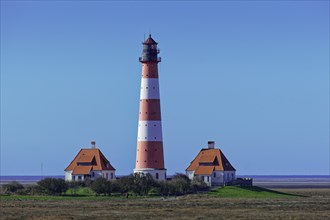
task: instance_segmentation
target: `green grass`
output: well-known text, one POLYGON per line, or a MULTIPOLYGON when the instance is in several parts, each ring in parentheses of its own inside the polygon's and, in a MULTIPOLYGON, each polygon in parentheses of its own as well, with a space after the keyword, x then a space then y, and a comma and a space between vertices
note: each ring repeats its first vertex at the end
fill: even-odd
POLYGON ((222 188, 218 188, 209 192, 208 194, 211 195, 228 198, 281 198, 296 197, 299 195, 289 194, 271 190, 259 187, 254 186, 248 187, 228 186, 222 188))
POLYGON ((69 195, 82 196, 93 196, 95 195, 95 191, 94 193, 89 187, 80 187, 76 189, 72 188, 69 188, 65 193, 65 195, 69 195))

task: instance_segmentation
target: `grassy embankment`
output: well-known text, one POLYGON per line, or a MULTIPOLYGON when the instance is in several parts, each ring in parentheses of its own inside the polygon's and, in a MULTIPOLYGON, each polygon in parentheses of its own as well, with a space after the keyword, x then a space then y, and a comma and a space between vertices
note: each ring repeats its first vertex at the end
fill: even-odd
POLYGON ((207 194, 211 195, 218 196, 226 198, 281 198, 296 197, 300 195, 298 195, 280 192, 259 187, 255 186, 248 187, 228 186, 225 187, 221 188, 214 189, 216 190, 212 190, 207 194))

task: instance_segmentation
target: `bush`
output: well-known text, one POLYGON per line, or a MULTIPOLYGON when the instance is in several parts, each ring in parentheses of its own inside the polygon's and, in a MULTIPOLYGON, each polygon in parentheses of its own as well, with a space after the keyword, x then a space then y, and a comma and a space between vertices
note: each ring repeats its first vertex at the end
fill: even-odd
POLYGON ((64 181, 66 180, 54 178, 46 178, 36 183, 40 186, 43 192, 50 195, 59 195, 66 191, 68 188, 68 183, 64 181))
POLYGON ((3 184, 2 187, 3 192, 7 194, 11 194, 16 193, 16 192, 24 189, 24 186, 18 182, 17 181, 13 181, 7 184, 3 184))
POLYGON ((21 192, 24 193, 26 195, 41 195, 45 194, 44 189, 38 185, 27 185, 24 190, 26 192, 21 192))
POLYGON ((160 191, 160 187, 155 187, 151 188, 148 192, 148 196, 159 196, 161 194, 160 191))
POLYGON ((91 184, 91 188, 95 193, 100 194, 109 195, 110 197, 112 190, 112 186, 111 182, 106 179, 102 177, 97 179, 91 184))
POLYGON ((120 184, 118 180, 114 180, 111 182, 112 186, 112 193, 121 193, 121 188, 120 184))
POLYGON ((134 182, 134 176, 132 175, 128 175, 130 176, 125 176, 117 180, 116 181, 117 185, 118 183, 119 188, 119 192, 123 193, 121 194, 127 193, 132 190, 134 182))
POLYGON ((170 188, 171 194, 178 195, 186 194, 187 193, 191 192, 190 181, 190 180, 186 175, 182 174, 176 174, 172 179, 170 182, 171 187, 170 188))
POLYGON ((191 183, 191 188, 194 193, 198 192, 199 191, 204 191, 209 189, 209 188, 205 182, 200 178, 198 177, 194 177, 191 183))

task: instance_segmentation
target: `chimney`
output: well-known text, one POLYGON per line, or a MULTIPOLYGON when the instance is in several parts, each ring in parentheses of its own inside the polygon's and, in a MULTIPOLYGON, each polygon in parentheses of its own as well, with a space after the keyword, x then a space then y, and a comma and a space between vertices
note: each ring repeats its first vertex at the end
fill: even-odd
POLYGON ((92 147, 94 150, 96 147, 96 141, 91 141, 92 147))
POLYGON ((213 141, 208 141, 208 149, 214 149, 215 142, 213 141))

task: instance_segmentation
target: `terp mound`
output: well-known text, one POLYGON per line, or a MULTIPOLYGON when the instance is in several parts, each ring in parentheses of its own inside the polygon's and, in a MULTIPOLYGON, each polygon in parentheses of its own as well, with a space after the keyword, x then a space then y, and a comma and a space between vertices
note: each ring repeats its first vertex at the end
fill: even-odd
POLYGON ((214 190, 212 190, 207 194, 211 195, 228 198, 282 198, 295 197, 299 197, 299 195, 290 194, 271 190, 255 186, 246 187, 230 186, 225 186, 227 187, 218 188, 214 190))

